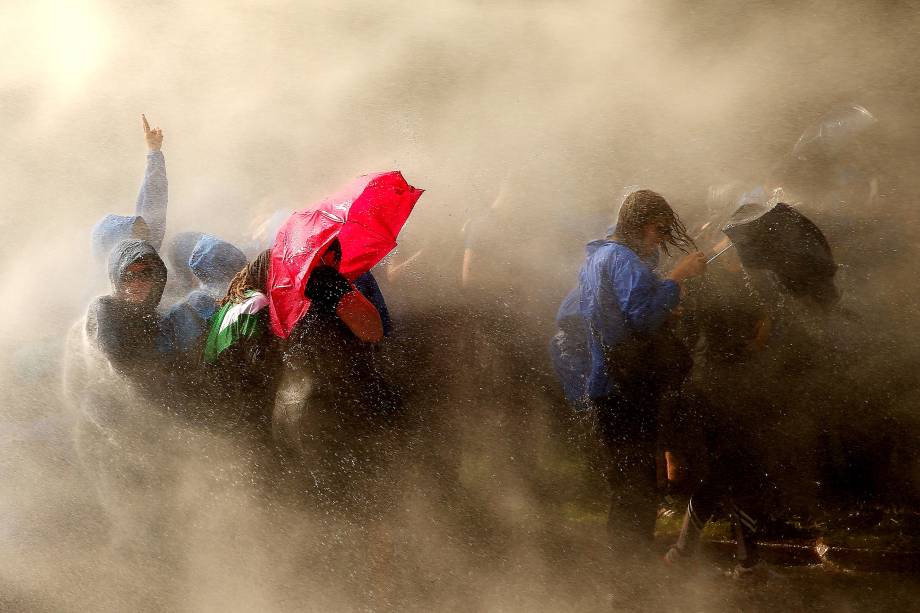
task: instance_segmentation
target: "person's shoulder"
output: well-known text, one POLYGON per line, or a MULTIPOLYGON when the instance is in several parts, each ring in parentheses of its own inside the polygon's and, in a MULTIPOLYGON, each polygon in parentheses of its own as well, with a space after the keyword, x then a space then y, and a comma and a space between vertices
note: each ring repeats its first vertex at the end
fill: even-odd
POLYGON ((116 305, 116 300, 113 296, 107 295, 95 297, 87 307, 86 316, 88 318, 97 318, 101 315, 113 311, 116 305))
POLYGON ((590 252, 589 257, 601 260, 609 260, 615 262, 622 262, 626 263, 641 262, 637 254, 630 248, 618 242, 610 240, 601 240, 593 242, 594 249, 590 252))

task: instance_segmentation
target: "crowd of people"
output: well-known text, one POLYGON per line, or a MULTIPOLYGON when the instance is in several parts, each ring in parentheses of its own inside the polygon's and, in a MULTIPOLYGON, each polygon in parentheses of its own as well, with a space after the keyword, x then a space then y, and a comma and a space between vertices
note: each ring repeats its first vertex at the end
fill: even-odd
MULTIPOLYGON (((93 252, 99 268, 106 270, 111 291, 94 299, 71 334, 66 383, 78 412, 77 445, 82 460, 101 488, 125 507, 140 508, 144 503, 125 502, 126 480, 143 481, 142 450, 164 447, 159 421, 138 429, 132 403, 153 404, 173 417, 242 430, 285 461, 321 462, 307 447, 330 444, 303 423, 306 399, 333 398, 311 414, 342 434, 342 413, 386 416, 398 411, 399 399, 376 367, 373 347, 391 334, 392 322, 382 291, 370 271, 351 282, 338 271, 342 253, 338 240, 325 247, 305 286, 308 308, 291 337, 283 341, 272 334, 269 322, 271 241, 285 214, 264 221, 272 227, 241 248, 210 234, 186 230, 165 241, 168 189, 161 130, 143 121, 148 164, 133 216, 107 215, 92 229, 93 252), (87 382, 99 373, 131 384, 102 387, 87 382)), ((682 481, 690 497, 678 541, 663 556, 668 565, 686 564, 697 548, 703 527, 720 507, 729 511, 738 538, 737 575, 752 573, 761 565, 755 544, 758 498, 756 446, 738 415, 765 410, 765 389, 789 356, 798 331, 770 306, 769 287, 731 251, 712 268, 700 248, 720 252, 729 244, 712 219, 690 230, 664 197, 650 189, 634 189, 620 202, 616 220, 603 239, 589 242, 575 286, 560 305, 549 352, 566 399, 575 410, 591 415, 608 460, 604 473, 612 490, 607 529, 611 548, 622 553, 652 552, 663 464, 670 482, 682 481), (771 354, 767 339, 784 352, 782 360, 771 354), (751 372, 759 372, 763 384, 751 383, 751 372), (732 384, 732 399, 723 393, 732 384)), ((487 233, 468 231, 459 283, 464 288, 477 286, 476 258, 487 257, 488 249, 470 237, 487 233)), ((394 280, 425 248, 387 263, 386 276, 394 280)), ((802 309, 819 315, 827 308, 800 294, 802 309)), ((767 197, 731 195, 732 206, 767 197)))

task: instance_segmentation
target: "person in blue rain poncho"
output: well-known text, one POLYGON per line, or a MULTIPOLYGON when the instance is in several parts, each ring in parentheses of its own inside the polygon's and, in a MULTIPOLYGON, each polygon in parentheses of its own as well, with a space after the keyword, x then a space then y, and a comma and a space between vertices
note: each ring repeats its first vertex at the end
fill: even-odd
POLYGON ((248 262, 243 252, 231 244, 209 234, 201 234, 188 259, 187 265, 199 282, 199 286, 191 291, 179 302, 170 308, 166 317, 166 326, 174 349, 181 354, 191 353, 201 337, 209 328, 209 320, 217 310, 219 301, 223 298, 232 279, 248 262))
POLYGON ((620 209, 615 229, 609 237, 589 243, 577 286, 564 300, 557 315, 558 330, 551 343, 551 357, 567 398, 577 409, 593 411, 600 439, 611 458, 606 471, 612 494, 607 529, 612 548, 631 552, 643 543, 650 550, 657 510, 656 455, 658 408, 665 391, 676 386, 688 367, 688 354, 670 332, 667 323, 680 302, 682 281, 705 271, 705 256, 694 251, 677 262, 667 278, 660 278, 653 270, 657 264, 659 249, 673 246, 685 252, 695 248, 680 219, 662 196, 650 190, 637 190, 626 197, 620 209))

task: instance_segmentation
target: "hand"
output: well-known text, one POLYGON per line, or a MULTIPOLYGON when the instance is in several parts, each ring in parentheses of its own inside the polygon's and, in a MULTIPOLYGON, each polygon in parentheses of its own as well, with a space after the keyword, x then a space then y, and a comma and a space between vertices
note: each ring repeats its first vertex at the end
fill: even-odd
POLYGON ((163 140, 163 131, 158 127, 154 129, 151 129, 147 119, 143 113, 142 115, 142 120, 146 143, 150 151, 159 151, 161 148, 163 140))
POLYGON ((670 273, 669 278, 677 282, 681 282, 689 278, 702 275, 706 269, 706 255, 701 252, 688 254, 678 261, 670 273))

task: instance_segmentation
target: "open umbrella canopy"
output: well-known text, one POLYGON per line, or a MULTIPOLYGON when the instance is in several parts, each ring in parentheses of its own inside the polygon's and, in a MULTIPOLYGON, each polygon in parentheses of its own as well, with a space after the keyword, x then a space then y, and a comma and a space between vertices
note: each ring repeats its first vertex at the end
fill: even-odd
POLYGON ((839 107, 834 109, 822 116, 820 120, 805 130, 793 148, 793 155, 801 160, 808 159, 816 155, 835 153, 845 147, 852 139, 877 123, 877 119, 865 108, 859 105, 852 104, 839 107))
POLYGON ((773 206, 757 203, 749 203, 739 207, 723 228, 738 250, 743 265, 748 268, 769 270, 773 272, 783 287, 793 294, 810 296, 822 305, 829 306, 836 302, 838 295, 834 282, 837 267, 827 240, 819 228, 800 212, 786 204, 780 203, 773 206))
POLYGON ((287 338, 293 328, 310 307, 310 301, 304 294, 306 284, 321 255, 334 239, 338 239, 342 250, 339 272, 351 281, 367 272, 395 247, 398 234, 423 191, 410 186, 398 170, 359 177, 341 191, 291 215, 279 229, 272 248, 269 281, 270 318, 273 332, 281 338, 287 338))

